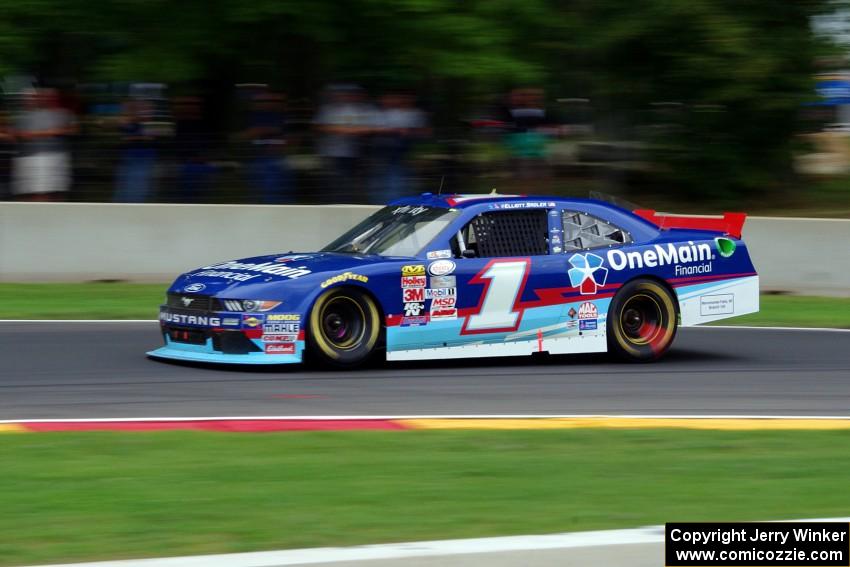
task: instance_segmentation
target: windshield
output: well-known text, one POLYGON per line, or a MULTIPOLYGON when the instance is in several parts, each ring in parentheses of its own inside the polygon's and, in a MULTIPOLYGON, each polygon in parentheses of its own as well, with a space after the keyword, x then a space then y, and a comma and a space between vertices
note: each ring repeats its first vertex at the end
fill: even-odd
POLYGON ((413 205, 384 207, 325 247, 322 251, 351 253, 374 254, 389 256, 415 256, 453 220, 457 217, 458 211, 441 208, 413 205))

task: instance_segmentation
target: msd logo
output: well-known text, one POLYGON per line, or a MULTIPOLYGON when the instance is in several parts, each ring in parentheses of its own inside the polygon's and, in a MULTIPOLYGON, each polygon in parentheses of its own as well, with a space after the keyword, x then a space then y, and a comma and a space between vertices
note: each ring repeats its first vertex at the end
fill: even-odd
POLYGON ((585 254, 575 254, 569 258, 569 262, 573 267, 568 270, 571 286, 579 288, 581 295, 592 295, 597 293, 598 288, 604 286, 607 279, 608 269, 603 266, 603 258, 597 255, 590 253, 585 254))

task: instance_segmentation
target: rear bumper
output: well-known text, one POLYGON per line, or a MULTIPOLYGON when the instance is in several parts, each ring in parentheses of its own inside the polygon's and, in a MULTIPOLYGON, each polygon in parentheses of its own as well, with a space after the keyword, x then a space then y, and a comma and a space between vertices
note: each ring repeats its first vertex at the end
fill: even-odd
POLYGON ((747 314, 759 312, 759 279, 757 275, 742 277, 734 277, 690 285, 683 285, 676 287, 680 307, 681 319, 681 326, 693 326, 747 314))

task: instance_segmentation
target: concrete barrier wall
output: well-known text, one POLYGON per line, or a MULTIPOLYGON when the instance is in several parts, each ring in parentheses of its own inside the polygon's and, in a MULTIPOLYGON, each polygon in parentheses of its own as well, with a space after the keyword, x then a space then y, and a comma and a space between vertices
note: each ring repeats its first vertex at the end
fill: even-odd
POLYGON ((806 295, 833 295, 850 296, 850 219, 821 219, 753 217, 746 220, 743 236, 760 277, 760 284, 763 291, 785 291, 806 295))
MULTIPOLYGON (((0 203, 0 281, 87 281, 101 279, 166 282, 186 270, 220 261, 269 253, 316 250, 372 212, 377 207, 347 205, 325 206, 179 205, 53 204, 0 203)), ((745 225, 744 236, 761 277, 762 290, 808 294, 850 295, 850 220, 834 220, 751 217, 745 225)))
POLYGON ((376 209, 369 206, 296 206, 121 204, 60 204, 0 203, 0 281, 86 281, 104 279, 162 282, 170 281, 178 274, 197 267, 231 259, 290 251, 309 251, 321 248, 376 209))

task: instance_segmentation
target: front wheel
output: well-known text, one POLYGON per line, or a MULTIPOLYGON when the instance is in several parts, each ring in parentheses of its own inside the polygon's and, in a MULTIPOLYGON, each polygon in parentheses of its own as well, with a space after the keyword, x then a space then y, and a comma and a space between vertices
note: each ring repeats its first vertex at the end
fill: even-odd
POLYGON ((339 367, 353 367, 363 364, 372 356, 379 339, 381 327, 379 311, 374 301, 370 296, 358 290, 349 288, 338 288, 323 293, 316 301, 310 313, 308 339, 311 352, 321 364, 339 367))
POLYGON ((611 302, 607 322, 607 330, 609 351, 623 359, 644 362, 658 359, 668 350, 674 340, 677 328, 677 304, 675 299, 667 288, 657 281, 646 279, 638 279, 628 283, 621 288, 611 302))

